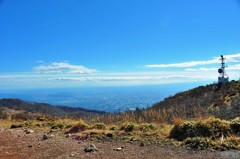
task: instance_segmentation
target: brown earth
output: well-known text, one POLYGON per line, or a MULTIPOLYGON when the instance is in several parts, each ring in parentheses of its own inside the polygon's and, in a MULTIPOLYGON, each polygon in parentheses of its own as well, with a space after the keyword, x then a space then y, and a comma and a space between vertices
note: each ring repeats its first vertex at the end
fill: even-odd
POLYGON ((70 138, 66 138, 64 134, 60 132, 53 132, 52 135, 41 130, 35 130, 34 132, 26 133, 25 129, 20 128, 16 129, 5 129, 0 130, 0 159, 72 159, 76 158, 83 159, 240 159, 240 151, 223 151, 201 150, 193 151, 195 150, 189 150, 183 147, 176 147, 172 145, 167 143, 161 144, 148 145, 140 146, 140 142, 129 143, 113 141, 102 142, 90 141, 79 142, 79 141, 70 138), (84 152, 84 148, 91 144, 95 144, 99 151, 91 152, 84 152), (43 136, 45 133, 48 138, 43 141, 43 136), (115 150, 120 147, 119 151, 115 150))

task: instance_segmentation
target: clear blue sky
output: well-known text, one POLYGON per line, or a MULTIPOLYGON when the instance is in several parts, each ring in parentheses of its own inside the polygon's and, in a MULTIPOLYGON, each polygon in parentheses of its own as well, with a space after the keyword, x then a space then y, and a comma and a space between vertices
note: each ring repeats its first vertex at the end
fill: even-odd
POLYGON ((199 74, 207 74, 205 77, 201 76, 201 80, 213 81, 215 77, 209 77, 214 69, 218 67, 216 63, 216 57, 222 54, 229 56, 229 74, 234 78, 238 78, 240 70, 240 0, 201 0, 197 1, 189 0, 77 0, 0 0, 0 77, 1 87, 9 88, 28 87, 42 87, 95 85, 158 84, 182 82, 192 82, 200 80, 199 74), (193 65, 184 65, 189 62, 198 62, 193 65), (213 61, 207 64, 203 62, 208 60, 213 61))

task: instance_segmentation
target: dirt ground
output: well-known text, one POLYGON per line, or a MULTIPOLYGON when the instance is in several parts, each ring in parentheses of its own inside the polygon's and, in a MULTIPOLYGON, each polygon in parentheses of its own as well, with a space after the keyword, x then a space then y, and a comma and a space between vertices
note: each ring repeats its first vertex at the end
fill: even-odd
POLYGON ((187 149, 182 147, 176 147, 169 144, 157 145, 141 145, 137 142, 133 143, 129 143, 113 141, 104 142, 88 141, 80 142, 71 138, 66 138, 63 133, 54 132, 50 134, 40 130, 36 130, 33 132, 29 132, 22 128, 15 129, 0 129, 0 159, 79 159, 146 159, 240 159, 240 151, 222 151, 200 150, 196 151, 187 149), (84 152, 84 150, 89 144, 94 144, 98 150, 93 152, 84 152))

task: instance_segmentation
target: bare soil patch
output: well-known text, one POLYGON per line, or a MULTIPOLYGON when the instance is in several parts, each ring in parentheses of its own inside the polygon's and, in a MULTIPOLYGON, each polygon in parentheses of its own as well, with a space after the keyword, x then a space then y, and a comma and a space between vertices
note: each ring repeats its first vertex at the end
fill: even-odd
POLYGON ((74 140, 70 138, 66 138, 64 134, 60 132, 47 133, 41 130, 34 130, 34 132, 30 132, 25 130, 25 128, 19 128, 15 129, 10 129, 0 130, 0 159, 67 159, 77 158, 82 159, 144 159, 148 158, 153 159, 236 159, 240 158, 240 151, 221 151, 203 150, 199 151, 189 150, 183 147, 177 147, 167 143, 150 145, 146 144, 142 145, 138 142, 130 143, 121 142, 117 141, 104 141, 100 142, 94 141, 87 141, 81 142, 74 140), (84 152, 84 150, 89 144, 93 144, 97 147, 98 151, 88 152, 84 152), (43 137, 45 133, 46 137, 43 137))

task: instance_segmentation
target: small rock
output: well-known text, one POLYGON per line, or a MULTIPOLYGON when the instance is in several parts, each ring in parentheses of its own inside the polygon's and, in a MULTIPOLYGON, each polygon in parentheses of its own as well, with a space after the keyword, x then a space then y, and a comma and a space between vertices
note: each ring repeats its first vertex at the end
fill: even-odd
POLYGON ((28 134, 34 133, 34 130, 29 129, 25 129, 24 131, 27 135, 28 134))
POLYGON ((66 136, 67 138, 72 136, 69 132, 66 136))
POLYGON ((53 134, 50 135, 51 139, 52 138, 56 136, 53 134))
POLYGON ((71 156, 69 157, 73 157, 77 155, 73 153, 69 155, 71 156))
POLYGON ((32 145, 28 145, 29 148, 32 148, 34 146, 32 145))
POLYGON ((115 148, 112 150, 118 151, 122 151, 123 149, 123 147, 118 147, 120 148, 115 148))
POLYGON ((141 148, 142 147, 145 145, 142 141, 140 144, 141 148))
POLYGON ((49 138, 45 133, 42 138, 44 140, 50 139, 49 138))
POLYGON ((94 144, 90 144, 90 145, 84 148, 84 152, 91 152, 98 151, 98 149, 94 144))

